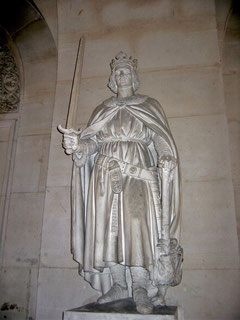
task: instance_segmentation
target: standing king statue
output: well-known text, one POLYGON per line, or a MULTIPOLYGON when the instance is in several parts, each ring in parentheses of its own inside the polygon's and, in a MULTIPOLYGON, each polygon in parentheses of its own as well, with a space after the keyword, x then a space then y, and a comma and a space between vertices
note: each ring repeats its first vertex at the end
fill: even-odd
POLYGON ((136 73, 137 61, 121 51, 111 63, 111 74, 108 86, 117 95, 106 100, 95 109, 85 129, 79 131, 59 128, 63 134, 63 145, 67 154, 73 154, 72 199, 72 251, 74 260, 78 262, 80 274, 97 290, 102 294, 98 300, 99 304, 127 298, 132 294, 138 313, 152 313, 154 305, 164 305, 166 291, 169 286, 175 286, 181 281, 183 252, 179 244, 179 171, 177 150, 164 113, 159 103, 155 99, 135 93, 140 84, 136 73), (131 276, 131 290, 127 283, 126 270, 131 276))

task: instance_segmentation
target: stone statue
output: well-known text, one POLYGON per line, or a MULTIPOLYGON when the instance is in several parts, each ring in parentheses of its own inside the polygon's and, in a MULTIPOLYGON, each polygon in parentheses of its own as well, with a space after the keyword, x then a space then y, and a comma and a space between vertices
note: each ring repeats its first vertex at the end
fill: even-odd
POLYGON ((79 265, 79 272, 94 288, 102 293, 98 300, 100 304, 126 298, 132 293, 138 313, 151 313, 154 305, 164 305, 166 291, 169 286, 175 286, 181 281, 183 252, 178 243, 179 235, 179 175, 177 151, 164 113, 161 106, 155 99, 135 93, 140 83, 136 73, 137 61, 121 51, 111 63, 111 74, 108 86, 117 95, 106 100, 95 109, 86 128, 78 131, 71 129, 59 129, 63 134, 63 144, 66 154, 73 154, 72 199, 72 251, 74 259, 79 265), (127 285, 126 270, 131 276, 131 288, 127 285))

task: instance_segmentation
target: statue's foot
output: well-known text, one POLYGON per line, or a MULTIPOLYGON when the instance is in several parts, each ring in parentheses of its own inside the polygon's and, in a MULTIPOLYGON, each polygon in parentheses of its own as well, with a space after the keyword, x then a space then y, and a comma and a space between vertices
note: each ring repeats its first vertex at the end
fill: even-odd
POLYGON ((129 297, 128 288, 126 287, 122 287, 122 286, 118 284, 114 284, 111 288, 107 293, 103 295, 97 300, 99 304, 107 303, 113 301, 121 299, 124 299, 129 297))
POLYGON ((165 306, 166 304, 165 298, 161 295, 156 295, 156 296, 151 299, 153 300, 151 300, 154 306, 165 306))
POLYGON ((143 288, 138 288, 133 291, 133 297, 136 304, 136 308, 139 313, 144 314, 148 314, 152 313, 153 309, 153 304, 152 304, 150 299, 147 294, 147 291, 143 288))

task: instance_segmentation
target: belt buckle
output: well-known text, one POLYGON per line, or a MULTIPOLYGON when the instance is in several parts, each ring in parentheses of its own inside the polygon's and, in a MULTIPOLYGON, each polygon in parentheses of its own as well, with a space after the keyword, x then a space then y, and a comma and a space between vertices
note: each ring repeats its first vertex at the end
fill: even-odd
POLYGON ((128 171, 129 173, 129 175, 136 177, 138 177, 140 173, 140 168, 139 168, 135 166, 130 166, 128 171))

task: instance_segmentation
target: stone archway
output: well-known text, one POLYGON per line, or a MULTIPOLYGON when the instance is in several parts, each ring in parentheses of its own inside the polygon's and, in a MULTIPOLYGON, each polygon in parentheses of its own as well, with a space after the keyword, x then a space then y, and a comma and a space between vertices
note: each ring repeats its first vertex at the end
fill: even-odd
POLYGON ((20 71, 20 83, 21 91, 19 108, 13 112, 0 113, 0 130, 8 130, 8 135, 4 134, 7 152, 2 153, 6 158, 7 177, 4 181, 5 190, 1 197, 4 204, 1 209, 3 218, 1 225, 2 231, 1 266, 0 281, 2 290, 0 296, 0 317, 7 317, 7 319, 26 319, 35 318, 39 261, 41 242, 41 235, 46 186, 48 159, 56 83, 57 63, 57 53, 55 41, 47 24, 37 7, 32 1, 23 0, 19 1, 2 1, 0 5, 0 25, 12 42, 17 65, 20 71))
POLYGON ((232 178, 234 193, 234 197, 236 216, 238 229, 239 247, 240 249, 240 142, 240 107, 239 109, 240 101, 240 6, 239 1, 233 0, 230 7, 229 12, 226 19, 225 26, 222 51, 223 78, 226 110, 226 115, 228 123, 229 136, 230 152, 232 174, 232 178))

